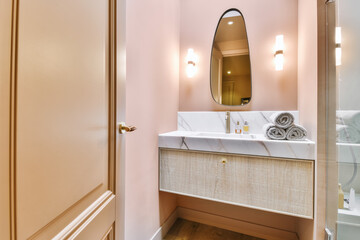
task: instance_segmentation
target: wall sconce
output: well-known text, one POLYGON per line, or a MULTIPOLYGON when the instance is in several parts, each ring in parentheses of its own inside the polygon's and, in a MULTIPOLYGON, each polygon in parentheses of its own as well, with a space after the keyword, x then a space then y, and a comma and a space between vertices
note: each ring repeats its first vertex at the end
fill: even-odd
POLYGON ((335 41, 336 47, 335 52, 336 62, 336 66, 340 66, 342 63, 342 54, 341 43, 342 39, 341 32, 341 27, 336 27, 335 30, 335 41))
POLYGON ((284 60, 284 54, 283 56, 284 50, 284 36, 282 35, 277 35, 276 38, 275 53, 274 55, 275 59, 275 63, 276 71, 280 71, 283 70, 284 60))
POLYGON ((186 71, 188 77, 191 78, 196 74, 196 64, 198 61, 197 55, 195 54, 193 49, 188 49, 188 53, 186 59, 187 64, 186 71))

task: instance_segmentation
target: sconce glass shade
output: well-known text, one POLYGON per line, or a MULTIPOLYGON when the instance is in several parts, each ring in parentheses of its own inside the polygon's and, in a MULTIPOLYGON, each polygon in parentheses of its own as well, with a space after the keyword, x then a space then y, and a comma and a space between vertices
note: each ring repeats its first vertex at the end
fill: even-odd
POLYGON ((196 73, 196 67, 194 65, 190 64, 188 64, 186 70, 187 76, 190 78, 194 77, 196 73))
POLYGON ((337 44, 341 44, 342 37, 341 36, 341 27, 336 27, 335 32, 335 43, 337 44))
POLYGON ((340 66, 342 63, 342 53, 341 44, 342 38, 341 31, 341 27, 336 27, 335 32, 335 41, 336 47, 335 51, 336 61, 336 66, 340 66))
POLYGON ((282 71, 283 69, 284 61, 284 57, 282 53, 278 54, 276 54, 275 57, 275 65, 276 71, 282 71))
POLYGON ((342 63, 341 59, 342 57, 342 50, 339 46, 339 48, 336 48, 335 55, 336 53, 336 66, 340 66, 342 63))
POLYGON ((275 54, 275 65, 276 71, 280 71, 283 70, 284 61, 284 57, 283 53, 284 49, 284 37, 283 35, 279 35, 277 36, 276 37, 275 54))
POLYGON ((188 53, 186 59, 187 64, 186 69, 187 76, 190 78, 194 77, 196 73, 197 68, 196 70, 197 59, 198 61, 196 54, 195 54, 193 49, 188 49, 188 53))
POLYGON ((284 36, 282 35, 277 35, 276 38, 276 43, 275 50, 278 51, 283 51, 284 49, 284 36))

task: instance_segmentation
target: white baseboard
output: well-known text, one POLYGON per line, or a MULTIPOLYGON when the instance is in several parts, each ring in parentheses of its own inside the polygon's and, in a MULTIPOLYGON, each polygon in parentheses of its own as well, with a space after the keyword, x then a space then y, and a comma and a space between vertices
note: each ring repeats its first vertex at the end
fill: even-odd
POLYGON ((177 207, 174 211, 160 228, 156 232, 150 240, 162 240, 167 233, 178 218, 179 218, 204 224, 224 229, 252 236, 269 240, 298 240, 298 235, 294 232, 273 228, 239 220, 220 216, 181 207, 177 207))
POLYGON ((224 217, 203 212, 185 208, 179 207, 178 206, 177 211, 178 217, 187 220, 209 225, 212 226, 232 231, 252 236, 269 240, 298 240, 297 233, 283 230, 260 225, 235 219, 224 217))
POLYGON ((165 236, 177 219, 178 217, 178 208, 176 208, 173 212, 163 224, 155 233, 151 239, 152 240, 162 240, 164 236, 165 236))

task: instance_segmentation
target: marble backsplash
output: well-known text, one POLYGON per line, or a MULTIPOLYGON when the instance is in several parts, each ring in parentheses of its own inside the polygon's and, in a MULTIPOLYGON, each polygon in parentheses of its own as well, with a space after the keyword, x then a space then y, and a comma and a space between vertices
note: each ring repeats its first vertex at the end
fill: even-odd
MULTIPOLYGON (((178 112, 178 131, 185 131, 208 132, 225 132, 226 129, 225 124, 225 118, 226 112, 178 112)), ((270 122, 270 116, 274 113, 280 111, 231 111, 230 114, 230 132, 234 134, 236 122, 239 121, 241 126, 243 126, 244 122, 247 121, 249 125, 249 134, 263 134, 263 126, 270 122)), ((299 116, 298 111, 286 111, 294 114, 295 123, 298 124, 299 122, 299 116)))

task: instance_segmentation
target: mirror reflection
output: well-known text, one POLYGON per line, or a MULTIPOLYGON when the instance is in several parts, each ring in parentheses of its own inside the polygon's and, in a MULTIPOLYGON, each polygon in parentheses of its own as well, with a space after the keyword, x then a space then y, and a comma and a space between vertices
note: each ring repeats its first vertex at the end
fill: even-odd
POLYGON ((225 12, 219 21, 213 42, 211 61, 211 89, 213 98, 217 103, 225 105, 243 105, 249 103, 251 99, 251 69, 248 40, 245 23, 244 19, 240 11, 232 9, 225 12))

